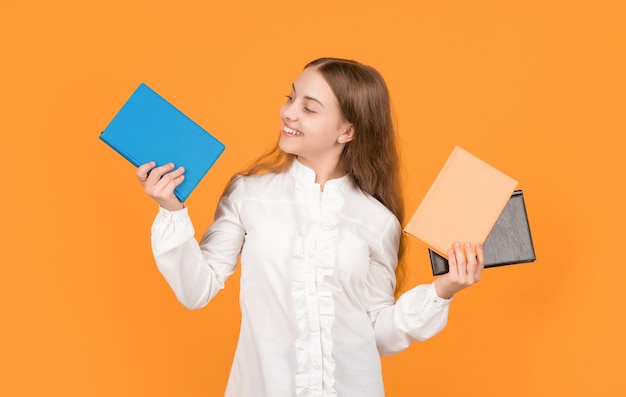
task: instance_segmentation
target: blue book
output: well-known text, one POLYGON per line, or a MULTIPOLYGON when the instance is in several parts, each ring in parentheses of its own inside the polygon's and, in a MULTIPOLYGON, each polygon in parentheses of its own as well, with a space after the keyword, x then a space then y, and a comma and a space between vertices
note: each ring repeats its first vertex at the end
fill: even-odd
POLYGON ((162 97, 142 82, 100 135, 100 139, 137 167, 152 160, 159 166, 172 162, 177 167, 182 165, 185 169, 185 180, 173 192, 181 202, 185 201, 225 149, 224 145, 209 133, 162 97))

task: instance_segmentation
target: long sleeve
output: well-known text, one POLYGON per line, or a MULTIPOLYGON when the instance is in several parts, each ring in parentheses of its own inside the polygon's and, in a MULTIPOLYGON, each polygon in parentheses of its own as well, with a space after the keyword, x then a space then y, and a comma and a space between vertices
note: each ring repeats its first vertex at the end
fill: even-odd
POLYGON ((432 337, 441 331, 447 323, 450 301, 437 297, 433 284, 426 284, 417 286, 401 295, 394 305, 390 305, 379 311, 375 324, 375 331, 378 349, 381 355, 392 355, 407 349, 412 342, 423 341, 432 337))
POLYGON ((225 280, 235 271, 245 232, 238 217, 238 209, 241 186, 236 180, 220 200, 216 211, 214 223, 208 229, 199 243, 195 239, 193 226, 186 209, 173 212, 160 208, 152 226, 152 248, 157 267, 168 283, 179 301, 188 309, 197 309, 205 306, 224 286, 225 280))
POLYGON ((377 346, 381 355, 391 355, 403 351, 413 342, 426 340, 435 335, 443 329, 447 323, 450 300, 440 298, 436 294, 433 284, 419 285, 405 292, 395 301, 394 297, 395 279, 395 269, 397 262, 397 252, 398 240, 401 232, 398 222, 394 219, 381 234, 381 241, 372 258, 367 281, 368 286, 369 312, 373 323, 377 346))

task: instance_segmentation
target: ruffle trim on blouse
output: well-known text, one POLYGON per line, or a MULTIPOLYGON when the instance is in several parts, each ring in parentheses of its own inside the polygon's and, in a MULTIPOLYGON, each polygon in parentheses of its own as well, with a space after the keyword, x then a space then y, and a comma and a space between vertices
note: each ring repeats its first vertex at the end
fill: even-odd
POLYGON ((301 167, 297 171, 303 179, 296 178, 296 198, 302 209, 303 222, 298 232, 292 264, 293 278, 291 291, 294 302, 297 324, 301 335, 296 341, 297 366, 296 375, 296 395, 300 397, 307 396, 337 396, 334 387, 335 379, 334 375, 335 363, 333 351, 332 328, 335 316, 335 310, 331 284, 325 279, 334 275, 335 267, 338 216, 344 202, 341 186, 347 181, 334 180, 325 187, 324 193, 319 192, 319 185, 312 183, 309 169, 296 162, 294 168, 301 167))

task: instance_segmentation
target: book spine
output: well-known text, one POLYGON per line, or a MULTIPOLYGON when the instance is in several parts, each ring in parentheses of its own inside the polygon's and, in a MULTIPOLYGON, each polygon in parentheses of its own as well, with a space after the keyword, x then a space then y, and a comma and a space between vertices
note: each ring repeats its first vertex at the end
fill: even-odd
POLYGON ((100 134, 100 139, 130 162, 137 167, 138 167, 143 164, 139 164, 139 161, 138 161, 129 154, 122 149, 112 144, 108 141, 104 135, 104 132, 100 134))

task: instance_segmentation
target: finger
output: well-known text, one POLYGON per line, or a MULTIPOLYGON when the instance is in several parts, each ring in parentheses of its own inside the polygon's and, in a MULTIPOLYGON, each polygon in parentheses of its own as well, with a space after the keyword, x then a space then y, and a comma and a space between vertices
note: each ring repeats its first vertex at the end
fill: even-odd
POLYGON ((477 279, 480 279, 480 277, 484 268, 485 264, 485 255, 483 246, 481 243, 477 243, 476 247, 477 266, 476 271, 477 279))
POLYGON ((185 171, 184 167, 180 167, 175 170, 167 173, 161 177, 156 186, 157 190, 160 190, 168 193, 173 191, 176 187, 182 183, 184 179, 184 175, 183 174, 185 171))
POLYGON ((466 266, 466 256, 464 250, 464 246, 463 246, 458 242, 456 242, 454 246, 455 254, 458 266, 466 266))
POLYGON ((455 277, 458 281, 462 281, 465 279, 466 269, 465 259, 465 255, 459 242, 455 242, 453 246, 453 254, 450 256, 452 257, 455 265, 454 266, 455 277))
POLYGON ((449 269, 448 274, 457 276, 458 272, 458 268, 456 258, 456 254, 454 248, 450 248, 448 251, 448 267, 449 269))
POLYGON ((459 276, 459 282, 464 285, 468 282, 468 269, 471 265, 471 260, 473 256, 472 248, 470 243, 467 242, 463 244, 456 243, 455 247, 455 251, 457 259, 457 263, 459 276))
POLYGON ((469 281, 473 281, 475 277, 476 269, 478 267, 478 263, 476 255, 474 251, 470 242, 466 242, 464 245, 465 250, 466 264, 466 272, 469 278, 469 281))
POLYGON ((140 182, 145 182, 147 179, 148 175, 152 169, 156 166, 155 162, 151 161, 146 163, 139 166, 136 171, 136 175, 140 182))
POLYGON ((480 280, 482 272, 484 268, 484 251, 481 243, 476 243, 473 250, 471 243, 466 243, 465 248, 467 260, 467 267, 466 271, 467 277, 467 285, 470 285, 480 280))
POLYGON ((464 253, 466 260, 466 264, 468 267, 471 266, 475 266, 477 262, 476 254, 472 248, 472 244, 470 242, 466 242, 464 245, 464 253))
POLYGON ((147 181, 151 183, 151 184, 155 184, 166 174, 174 169, 174 164, 172 163, 168 163, 166 164, 152 169, 148 175, 148 177, 147 181))

